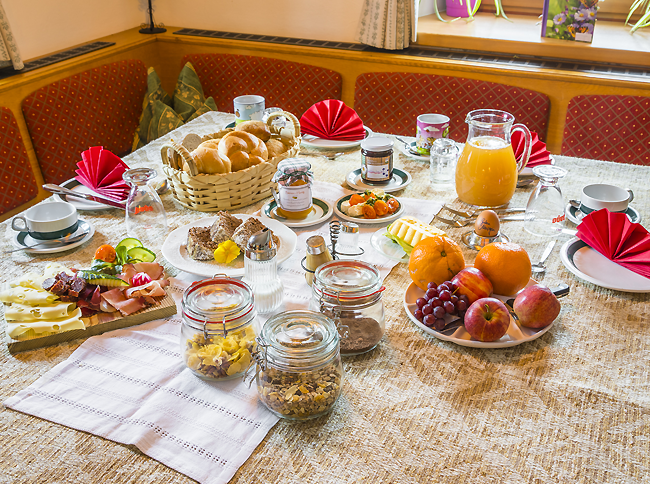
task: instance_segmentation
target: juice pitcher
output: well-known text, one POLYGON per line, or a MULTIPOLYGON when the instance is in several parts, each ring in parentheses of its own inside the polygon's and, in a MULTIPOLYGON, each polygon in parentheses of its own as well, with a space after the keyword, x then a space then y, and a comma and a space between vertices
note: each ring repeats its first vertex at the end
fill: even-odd
POLYGON ((456 191, 460 200, 471 205, 486 207, 496 207, 506 205, 514 194, 519 173, 527 164, 531 149, 531 135, 527 127, 522 124, 513 125, 515 118, 512 114, 501 110, 482 109, 471 111, 466 118, 469 128, 467 141, 458 161, 456 169, 456 191), (524 155, 520 163, 516 161, 511 144, 511 133, 517 130, 523 131, 525 139, 524 155))

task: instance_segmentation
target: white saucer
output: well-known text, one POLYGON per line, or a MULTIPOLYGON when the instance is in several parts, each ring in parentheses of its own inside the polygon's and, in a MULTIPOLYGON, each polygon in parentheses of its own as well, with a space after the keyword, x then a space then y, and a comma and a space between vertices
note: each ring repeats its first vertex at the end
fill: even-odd
MULTIPOLYGON (((355 141, 343 141, 323 139, 312 135, 304 134, 302 136, 301 145, 308 148, 323 149, 345 149, 354 148, 360 145, 361 140, 355 141)), ((364 127, 366 134, 365 138, 371 137, 373 133, 371 129, 365 126, 364 127)))
POLYGON ((400 208, 393 214, 379 218, 373 219, 368 219, 361 217, 352 217, 345 214, 341 209, 341 204, 349 199, 353 195, 351 194, 343 197, 336 201, 334 208, 336 215, 343 220, 354 222, 358 224, 380 224, 390 222, 400 217, 404 211, 404 205, 400 203, 400 208))
POLYGON ((420 161, 429 162, 430 160, 430 154, 423 155, 417 152, 416 145, 416 141, 408 142, 408 146, 405 143, 398 140, 398 142, 401 148, 400 148, 403 154, 411 158, 416 159, 420 161))
POLYGON ((631 271, 607 258, 578 238, 573 238, 564 244, 560 252, 561 259, 567 269, 579 278, 604 288, 625 292, 646 293, 650 292, 650 279, 631 271))
MULTIPOLYGON (((579 209, 568 203, 565 209, 565 214, 568 220, 575 224, 575 225, 579 225, 586 214, 579 209)), ((641 219, 640 213, 629 205, 627 211, 625 212, 629 219, 633 223, 640 223, 641 219)))
POLYGON ((386 235, 388 233, 386 228, 382 228, 371 235, 371 244, 374 249, 389 259, 403 263, 407 263, 409 260, 409 256, 398 243, 388 238, 386 235))
MULTIPOLYGON (((114 209, 114 207, 99 203, 75 197, 68 197, 64 195, 55 194, 54 197, 62 201, 68 202, 75 206, 77 210, 88 211, 101 211, 114 209)), ((81 193, 99 196, 103 196, 94 192, 90 189, 80 183, 80 182, 73 178, 60 184, 61 187, 67 188, 73 191, 81 193)))
POLYGON ((394 168, 392 178, 386 183, 377 183, 371 184, 364 181, 361 177, 361 168, 351 171, 346 178, 346 183, 353 189, 361 191, 376 189, 378 188, 384 190, 385 193, 391 193, 402 189, 411 183, 412 179, 411 175, 408 173, 399 169, 394 168))
POLYGON ((322 223, 328 220, 334 213, 332 205, 326 201, 316 198, 312 199, 313 204, 311 212, 306 218, 298 220, 284 218, 277 213, 277 204, 273 199, 264 205, 260 211, 262 220, 265 224, 265 220, 275 220, 280 222, 289 227, 306 227, 322 223))
MULTIPOLYGON (((79 220, 78 228, 72 236, 79 235, 84 231, 88 231, 85 237, 78 241, 70 244, 54 247, 48 247, 44 245, 31 249, 24 249, 22 252, 38 254, 48 254, 61 252, 73 249, 83 244, 92 238, 95 231, 94 227, 90 222, 80 219, 79 220)), ((43 242, 42 240, 33 238, 26 232, 16 232, 11 240, 16 248, 21 248, 43 242)))

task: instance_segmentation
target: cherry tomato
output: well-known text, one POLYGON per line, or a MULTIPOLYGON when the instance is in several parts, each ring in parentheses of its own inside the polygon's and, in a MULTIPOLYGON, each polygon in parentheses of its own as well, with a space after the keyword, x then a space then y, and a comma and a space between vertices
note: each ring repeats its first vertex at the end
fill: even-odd
POLYGON ((360 203, 364 203, 366 201, 365 200, 361 195, 355 194, 351 196, 349 200, 350 206, 356 205, 360 203))
POLYGON ((363 214, 365 218, 370 219, 376 219, 377 215, 374 208, 372 206, 368 205, 363 205, 363 214))
POLYGON ((95 253, 94 258, 103 261, 113 263, 116 259, 116 252, 114 248, 108 244, 104 244, 97 249, 95 253))
POLYGON ((373 206, 377 216, 380 217, 385 215, 388 213, 389 209, 388 205, 382 200, 379 200, 375 201, 374 206, 373 206))
POLYGON ((400 205, 398 201, 394 198, 389 198, 387 202, 386 202, 388 206, 389 210, 389 213, 394 213, 399 209, 400 205))
POLYGON ((368 190, 367 189, 364 193, 363 197, 365 201, 366 201, 372 198, 377 198, 375 194, 368 190))

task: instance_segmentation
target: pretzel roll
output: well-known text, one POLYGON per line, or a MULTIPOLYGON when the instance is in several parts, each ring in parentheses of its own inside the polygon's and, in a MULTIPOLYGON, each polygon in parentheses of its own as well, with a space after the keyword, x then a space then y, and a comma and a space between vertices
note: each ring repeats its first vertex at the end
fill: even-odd
MULTIPOLYGON (((220 139, 211 139, 202 143, 191 153, 199 173, 208 174, 216 174, 231 173, 231 163, 229 159, 220 156, 218 149, 220 139)), ((189 168, 185 162, 183 168, 184 172, 189 172, 189 168)))
POLYGON ((249 121, 245 121, 241 123, 235 127, 235 131, 240 131, 247 132, 256 136, 265 142, 269 140, 271 136, 271 133, 268 126, 262 121, 251 120, 249 121))
POLYGON ((219 143, 218 147, 219 157, 230 160, 232 172, 239 171, 268 160, 268 151, 266 145, 256 136, 246 132, 240 131, 233 131, 226 134, 219 143))
POLYGON ((266 146, 269 154, 269 160, 287 151, 288 147, 281 141, 277 139, 270 139, 266 142, 266 146))

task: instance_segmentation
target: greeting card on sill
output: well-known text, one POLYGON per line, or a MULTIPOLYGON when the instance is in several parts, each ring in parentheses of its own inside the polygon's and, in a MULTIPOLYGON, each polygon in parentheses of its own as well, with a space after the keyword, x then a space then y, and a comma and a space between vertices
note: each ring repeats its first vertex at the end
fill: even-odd
POLYGON ((597 15, 598 0, 545 0, 542 24, 542 37, 564 40, 585 42, 592 43, 593 35, 597 15))

